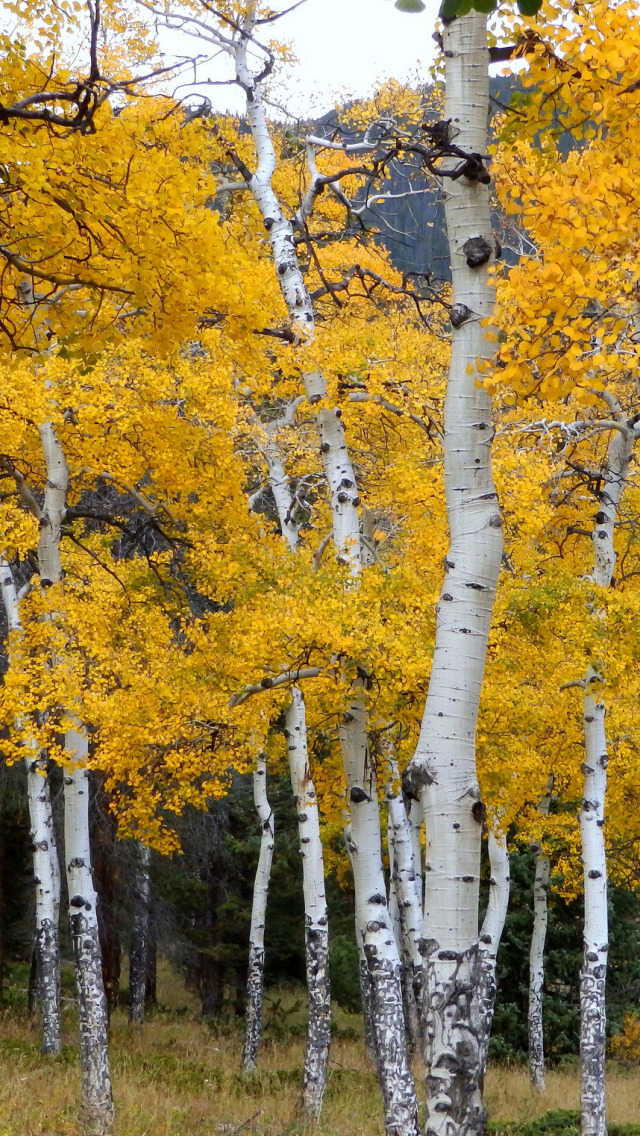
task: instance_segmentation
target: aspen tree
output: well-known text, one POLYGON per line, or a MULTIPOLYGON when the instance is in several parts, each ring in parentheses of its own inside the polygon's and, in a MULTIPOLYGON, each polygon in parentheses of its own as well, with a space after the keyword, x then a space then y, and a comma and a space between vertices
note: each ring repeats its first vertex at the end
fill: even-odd
MULTIPOLYGON (((417 1103, 409 1064, 403 1018, 399 958, 389 919, 383 867, 376 777, 368 746, 366 712, 363 695, 357 685, 338 729, 351 810, 351 854, 354 871, 357 935, 362 936, 372 989, 372 1010, 387 1131, 398 1136, 413 1136, 418 1127, 417 1103)), ((314 329, 313 306, 295 252, 294 228, 273 187, 276 158, 265 110, 262 83, 272 64, 256 74, 251 70, 249 50, 256 48, 257 4, 252 1, 225 32, 207 24, 205 34, 232 57, 237 83, 246 95, 246 115, 256 151, 257 162, 255 172, 236 160, 244 181, 256 201, 268 236, 279 286, 291 320, 294 339, 309 339, 314 329)), ((356 479, 348 453, 340 408, 320 407, 316 417, 324 470, 330 493, 334 542, 337 554, 355 580, 361 570, 359 503, 356 479)), ((307 372, 303 379, 309 404, 321 403, 327 394, 326 382, 321 372, 307 372)))
MULTIPOLYGON (((502 523, 491 469, 491 398, 478 379, 476 359, 491 357, 493 349, 483 330, 493 311, 494 297, 487 270, 495 255, 487 186, 489 178, 483 166, 472 176, 465 175, 460 156, 451 156, 443 167, 462 176, 444 178, 445 212, 452 271, 452 350, 444 414, 445 489, 451 542, 445 561, 445 579, 438 605, 435 650, 420 738, 404 780, 412 796, 419 795, 424 811, 427 840, 423 942, 425 976, 425 1060, 427 1068, 427 1136, 478 1136, 485 1131, 486 1111, 481 1097, 489 1018, 481 1005, 481 962, 478 921, 481 836, 484 813, 476 771, 475 734, 491 618, 502 554, 502 523)), ((446 73, 444 122, 450 141, 465 154, 486 154, 489 102, 486 16, 473 12, 444 22, 443 39, 446 73)))
MULTIPOLYGON (((40 756, 36 756, 37 745, 25 742, 25 748, 32 748, 32 754, 24 758, 26 773, 35 884, 35 952, 38 998, 42 1019, 42 1053, 59 1053, 61 1048, 59 918, 60 894, 60 871, 56 836, 46 764, 40 756)), ((0 559, 0 571, 2 595, 10 634, 18 634, 21 628, 18 594, 9 563, 0 559)))
MULTIPOLYGON (((545 1090, 544 1042, 543 1021, 544 951, 548 917, 548 891, 550 872, 550 858, 540 843, 536 842, 532 846, 534 859, 533 910, 533 926, 530 949, 529 967, 528 1037, 529 1041, 528 1054, 530 1079, 533 1086, 541 1092, 545 1090)), ((548 815, 551 801, 553 778, 550 777, 549 788, 541 799, 538 808, 542 816, 548 815)))
MULTIPOLYGON (((89 772, 86 765, 89 751, 88 736, 72 706, 67 711, 74 725, 65 731, 65 751, 69 764, 64 770, 65 840, 65 859, 69 900, 69 919, 75 966, 80 1024, 80 1050, 82 1077, 82 1103, 87 1129, 102 1135, 112 1126, 114 1114, 108 1051, 108 1011, 103 982, 97 912, 97 897, 93 883, 89 834, 89 772)), ((39 428, 47 476, 42 511, 39 520, 39 566, 41 587, 55 589, 62 600, 62 568, 60 556, 61 527, 65 516, 68 481, 68 469, 64 453, 53 422, 47 421, 39 428)))
MULTIPOLYGON (((308 997, 308 1020, 302 1090, 303 1111, 314 1121, 319 1118, 327 1082, 331 1027, 331 1001, 329 971, 329 936, 324 874, 324 864, 317 799, 309 762, 305 700, 301 689, 296 685, 291 688, 291 700, 285 712, 285 729, 291 785, 297 816, 302 863, 305 930, 305 960, 308 997)), ((274 421, 262 425, 267 438, 264 449, 269 485, 273 494, 283 539, 291 553, 299 546, 300 521, 297 517, 297 506, 278 441, 278 430, 293 423, 300 397, 287 405, 274 421)))
POLYGON ((150 896, 150 850, 146 845, 136 842, 135 852, 136 858, 134 877, 134 907, 129 958, 129 1023, 135 1026, 142 1026, 144 1019, 149 948, 150 896))
MULTIPOLYGON (((580 991, 581 1025, 580 1032, 582 1133, 586 1136, 607 1136, 605 1074, 606 1038, 606 1007, 605 986, 608 952, 607 869, 604 834, 608 749, 605 727, 605 704, 602 688, 606 672, 606 660, 590 664, 583 683, 584 692, 583 709, 585 757, 583 798, 579 816, 583 860, 585 913, 584 934, 584 949, 580 991)), ((611 586, 616 560, 614 537, 621 499, 625 488, 634 445, 638 432, 635 424, 630 424, 614 396, 606 390, 603 395, 617 424, 608 446, 599 496, 600 506, 593 531, 593 583, 602 590, 611 586)), ((606 618, 595 597, 592 618, 606 618)))
POLYGON ((264 933, 268 891, 274 845, 274 815, 268 800, 266 782, 266 756, 260 753, 253 776, 254 802, 261 829, 260 851, 254 884, 249 941, 249 959, 247 979, 246 1022, 245 1040, 242 1055, 242 1071, 247 1072, 255 1071, 260 1040, 264 977, 264 933))

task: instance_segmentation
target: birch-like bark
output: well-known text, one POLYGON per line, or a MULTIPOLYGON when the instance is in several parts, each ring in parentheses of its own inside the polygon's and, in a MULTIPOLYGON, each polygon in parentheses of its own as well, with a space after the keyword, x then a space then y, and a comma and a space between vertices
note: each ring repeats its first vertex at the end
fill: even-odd
POLYGON ((144 1023, 149 935, 150 905, 150 849, 139 842, 136 846, 136 865, 134 879, 134 904, 129 962, 129 1024, 140 1028, 144 1023))
POLYGON ((317 800, 308 759, 305 705, 302 693, 297 687, 292 689, 292 701, 286 712, 286 732, 292 789, 296 806, 303 872, 306 972, 309 1001, 309 1010, 303 1083, 303 1106, 307 1115, 314 1120, 319 1119, 327 1081, 331 1028, 331 1002, 329 978, 329 956, 328 917, 325 892, 324 869, 317 800))
MULTIPOLYGON (((368 754, 365 710, 361 695, 355 689, 353 702, 346 712, 339 729, 346 780, 352 808, 351 833, 356 899, 356 926, 368 963, 371 985, 371 1000, 387 1131, 402 1136, 414 1136, 418 1130, 417 1104, 408 1055, 403 1021, 399 958, 389 918, 383 870, 379 817, 375 773, 368 754)), ((277 279, 292 322, 292 332, 302 337, 312 334, 314 325, 313 307, 296 255, 293 224, 286 216, 271 182, 277 161, 267 121, 260 79, 252 74, 248 61, 248 51, 256 24, 256 3, 250 3, 233 47, 237 81, 247 96, 246 113, 257 154, 257 168, 253 174, 243 173, 262 216, 272 250, 277 279)), ((356 578, 360 568, 359 497, 345 439, 340 409, 322 408, 316 415, 324 468, 330 490, 334 537, 338 556, 356 578)), ((322 374, 307 374, 304 381, 307 398, 312 405, 322 400, 327 392, 322 374)))
POLYGON ((65 851, 69 904, 69 917, 79 1005, 83 1111, 86 1131, 101 1135, 110 1129, 114 1116, 108 1052, 108 1011, 103 980, 96 904, 97 898, 93 882, 89 836, 89 772, 86 767, 88 740, 86 733, 79 725, 65 734, 65 749, 71 761, 78 763, 64 771, 65 831, 65 851))
MULTIPOLYGON (((529 968, 529 1002, 528 1006, 529 1072, 532 1086, 541 1092, 545 1091, 544 1039, 543 1020, 544 954, 548 917, 548 891, 550 872, 550 859, 540 844, 534 844, 532 848, 535 868, 533 891, 533 927, 530 947, 529 968)), ((537 810, 543 815, 548 815, 551 801, 553 779, 551 779, 547 790, 540 800, 537 810)))
MULTIPOLYGON (((599 689, 604 677, 604 665, 596 664, 589 667, 584 684, 583 722, 585 751, 583 800, 579 816, 583 862, 585 917, 584 928, 584 948, 580 992, 581 1018, 580 1050, 581 1058, 581 1115, 583 1136, 607 1136, 605 1071, 606 1021, 605 987, 608 952, 607 872, 604 832, 608 754, 605 727, 605 704, 599 689)), ((593 533, 594 562, 593 581, 603 589, 611 585, 615 563, 614 532, 622 495, 627 480, 635 433, 619 411, 619 429, 614 432, 609 443, 597 518, 593 533)), ((592 614, 596 618, 604 618, 596 607, 592 614)))
MULTIPOLYGON (((103 981, 95 891, 92 874, 89 832, 89 774, 86 766, 88 755, 88 737, 80 721, 76 720, 73 728, 65 733, 65 749, 69 762, 64 774, 66 876, 69 896, 69 917, 77 984, 80 1031, 80 1052, 82 1079, 82 1103, 86 1131, 100 1135, 109 1130, 113 1122, 114 1112, 108 1053, 108 1010, 103 981)), ((63 449, 52 423, 47 421, 39 428, 47 472, 43 506, 39 523, 39 566, 42 588, 59 585, 63 582, 60 549, 61 530, 65 514, 68 471, 63 449)))
MULTIPOLYGON (((292 689, 292 701, 287 711, 285 732, 287 743, 292 791, 298 815, 298 828, 303 871, 303 889, 305 916, 305 955, 308 996, 308 1021, 302 1087, 302 1109, 313 1122, 319 1119, 327 1083, 331 1028, 331 1001, 329 963, 329 936, 324 874, 324 859, 320 830, 318 806, 308 758, 306 714, 303 694, 297 686, 292 689)), ((265 450, 269 482, 275 500, 283 538, 292 552, 298 548, 299 526, 295 517, 295 504, 290 483, 277 441, 277 426, 292 422, 296 405, 295 400, 274 425, 267 425, 267 444, 265 450)))
POLYGON ((509 859, 506 837, 503 833, 497 836, 491 830, 488 840, 488 846, 490 865, 490 889, 488 907, 482 927, 479 943, 481 973, 480 978, 481 1074, 483 1082, 486 1071, 490 1037, 496 994, 496 971, 497 953, 505 922, 508 906, 510 886, 509 859))
MULTIPOLYGON (((377 1052, 377 1045, 374 1027, 371 988, 371 980, 362 938, 358 933, 358 929, 356 924, 356 942, 358 950, 359 979, 364 1032, 365 1052, 374 1068, 379 1072, 379 1058, 377 1052)), ((353 842, 350 823, 346 823, 344 830, 344 841, 347 854, 353 874, 352 846, 353 842)), ((393 926, 393 915, 390 909, 390 917, 393 926)))
MULTIPOLYGON (((492 351, 481 322, 491 317, 495 298, 486 272, 494 254, 487 186, 464 175, 444 179, 445 211, 452 270, 452 350, 444 413, 444 453, 445 487, 450 543, 445 562, 445 579, 437 609, 436 640, 428 693, 418 746, 404 778, 410 796, 418 795, 423 806, 427 839, 423 940, 426 992, 425 1050, 427 1111, 426 1136, 481 1136, 487 1124, 482 1095, 483 1048, 486 1028, 480 997, 482 988, 478 930, 479 877, 483 810, 476 770, 475 737, 490 625, 502 553, 501 520, 491 466, 491 399, 477 376, 476 359, 489 357, 492 351)), ((466 153, 486 154, 489 103, 486 16, 473 12, 446 22, 443 29, 446 82, 444 119, 449 121, 451 141, 466 153)), ((460 156, 447 159, 448 169, 461 166, 460 156)))
MULTIPOLYGON (((35 886, 35 962, 37 978, 37 992, 42 1018, 42 1053, 47 1054, 59 1054, 61 1047, 59 924, 60 886, 60 872, 57 844, 46 764, 38 755, 35 743, 27 741, 24 747, 32 752, 24 758, 26 775, 35 886)), ((10 566, 6 561, 0 559, 0 580, 3 600, 10 632, 19 632, 21 628, 18 597, 10 566)))
POLYGON ((247 1072, 255 1071, 260 1039, 262 1012, 264 973, 264 935, 268 890, 274 847, 274 816, 267 797, 266 780, 266 758, 262 753, 258 759, 257 766, 253 776, 255 806, 261 826, 261 843, 254 885, 249 944, 249 958, 247 980, 246 1025, 245 1039, 242 1056, 242 1071, 247 1072))
POLYGON ((400 926, 400 950, 404 980, 403 985, 406 1027, 412 1050, 418 1050, 422 1043, 420 1019, 420 1008, 422 1001, 422 959, 419 946, 421 935, 422 913, 417 891, 412 828, 402 797, 396 795, 391 787, 386 791, 389 814, 390 842, 390 868, 397 906, 400 926))

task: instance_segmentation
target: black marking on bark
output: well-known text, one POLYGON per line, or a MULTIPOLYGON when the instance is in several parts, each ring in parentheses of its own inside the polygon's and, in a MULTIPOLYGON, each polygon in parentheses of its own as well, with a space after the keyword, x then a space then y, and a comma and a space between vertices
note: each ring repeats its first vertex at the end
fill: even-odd
POLYGON ((476 268, 482 266, 490 259, 492 251, 490 244, 482 235, 474 237, 468 238, 462 246, 462 251, 466 258, 467 264, 470 268, 476 268))
POLYGON ((379 893, 374 893, 374 895, 370 896, 367 902, 371 904, 378 904, 383 906, 387 906, 387 901, 385 896, 379 893))
POLYGON ((353 786, 349 794, 351 802, 355 804, 363 803, 365 801, 370 801, 371 799, 360 786, 353 786))
POLYGON ((598 870, 593 869, 588 872, 588 879, 597 879, 602 877, 602 873, 598 870))
POLYGON ((453 327, 457 329, 463 325, 474 313, 463 303, 453 305, 453 306, 450 312, 450 321, 453 327))
POLYGON ((478 824, 485 824, 487 814, 485 804, 480 800, 476 800, 473 805, 471 810, 473 818, 478 824))

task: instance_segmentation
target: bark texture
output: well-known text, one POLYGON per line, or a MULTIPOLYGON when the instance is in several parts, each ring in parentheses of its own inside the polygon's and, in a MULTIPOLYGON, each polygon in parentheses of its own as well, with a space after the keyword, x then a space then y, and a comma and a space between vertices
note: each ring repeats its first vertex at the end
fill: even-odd
MULTIPOLYGON (((108 1052, 108 1010, 103 981, 95 892, 92 875, 89 839, 89 774, 87 769, 80 766, 65 770, 65 850, 69 899, 69 919, 77 982, 80 1024, 80 1046, 82 1077, 82 1099, 86 1131, 101 1135, 110 1129, 114 1116, 108 1052)), ((79 729, 66 732, 65 747, 71 760, 86 760, 88 745, 85 732, 79 729)))
MULTIPOLYGON (((418 746, 404 779, 410 796, 419 796, 423 807, 427 837, 423 939, 426 990, 425 1045, 427 1111, 426 1136, 478 1136, 485 1131, 486 1115, 482 1097, 483 1052, 486 1023, 479 1004, 483 970, 478 938, 479 875, 483 810, 476 772, 475 735, 491 619, 502 553, 501 520, 491 466, 491 399, 482 385, 477 385, 476 359, 493 353, 481 322, 491 317, 495 298, 486 272, 495 254, 486 184, 465 175, 444 179, 446 221, 452 268, 453 304, 457 317, 452 325, 452 350, 444 413, 445 487, 450 543, 445 562, 445 578, 437 609, 436 641, 428 694, 418 746)), ((452 144, 469 154, 486 154, 489 101, 486 16, 473 12, 444 24, 443 33, 446 74, 445 112, 452 144)), ((459 168, 463 159, 454 155, 445 162, 448 170, 459 168)))
POLYGON ((305 706, 302 692, 294 687, 286 718, 286 731, 292 789, 296 806, 303 872, 306 972, 309 1001, 309 1010, 303 1081, 303 1108, 312 1120, 319 1119, 327 1081, 331 1028, 331 1001, 328 958, 328 917, 325 891, 324 868, 317 799, 308 759, 305 706))
MULTIPOLYGON (((528 1056, 531 1085, 543 1093, 545 1089, 544 1036, 543 1025, 544 952, 548 917, 548 890, 550 871, 550 859, 538 843, 531 847, 534 854, 535 871, 533 893, 533 928, 530 948, 529 973, 528 1031, 529 1049, 528 1056)), ((552 778, 548 790, 540 800, 538 808, 543 815, 548 815, 551 800, 552 778)))
POLYGON ((149 875, 150 857, 150 848, 138 843, 136 851, 136 867, 134 881, 134 910, 129 961, 129 1024, 142 1027, 145 1011, 149 937, 150 907, 150 879, 149 875))
POLYGON ((403 970, 403 990, 406 1026, 410 1044, 413 1050, 419 1049, 422 1043, 420 1019, 420 1008, 422 1001, 422 959, 420 951, 422 912, 417 890, 412 827, 401 796, 396 796, 391 788, 386 791, 389 812, 390 846, 390 870, 400 926, 400 953, 403 970))
POLYGON ((274 816, 268 801, 266 786, 266 758, 260 754, 254 776, 254 800, 261 826, 261 841, 258 865, 254 885, 249 948, 249 960, 247 978, 246 1029, 242 1058, 242 1071, 247 1072, 253 1071, 256 1067, 261 1032, 264 971, 264 934, 267 900, 274 845, 274 816))

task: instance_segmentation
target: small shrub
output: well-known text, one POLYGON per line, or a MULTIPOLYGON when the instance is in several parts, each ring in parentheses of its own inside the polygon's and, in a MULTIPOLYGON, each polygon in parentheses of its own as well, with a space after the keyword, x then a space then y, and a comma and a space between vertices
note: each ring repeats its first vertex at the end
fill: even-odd
POLYGON ((621 1032, 612 1038, 610 1044, 610 1054, 617 1060, 628 1065, 635 1065, 640 1064, 640 1015, 632 1012, 627 1014, 621 1032))

